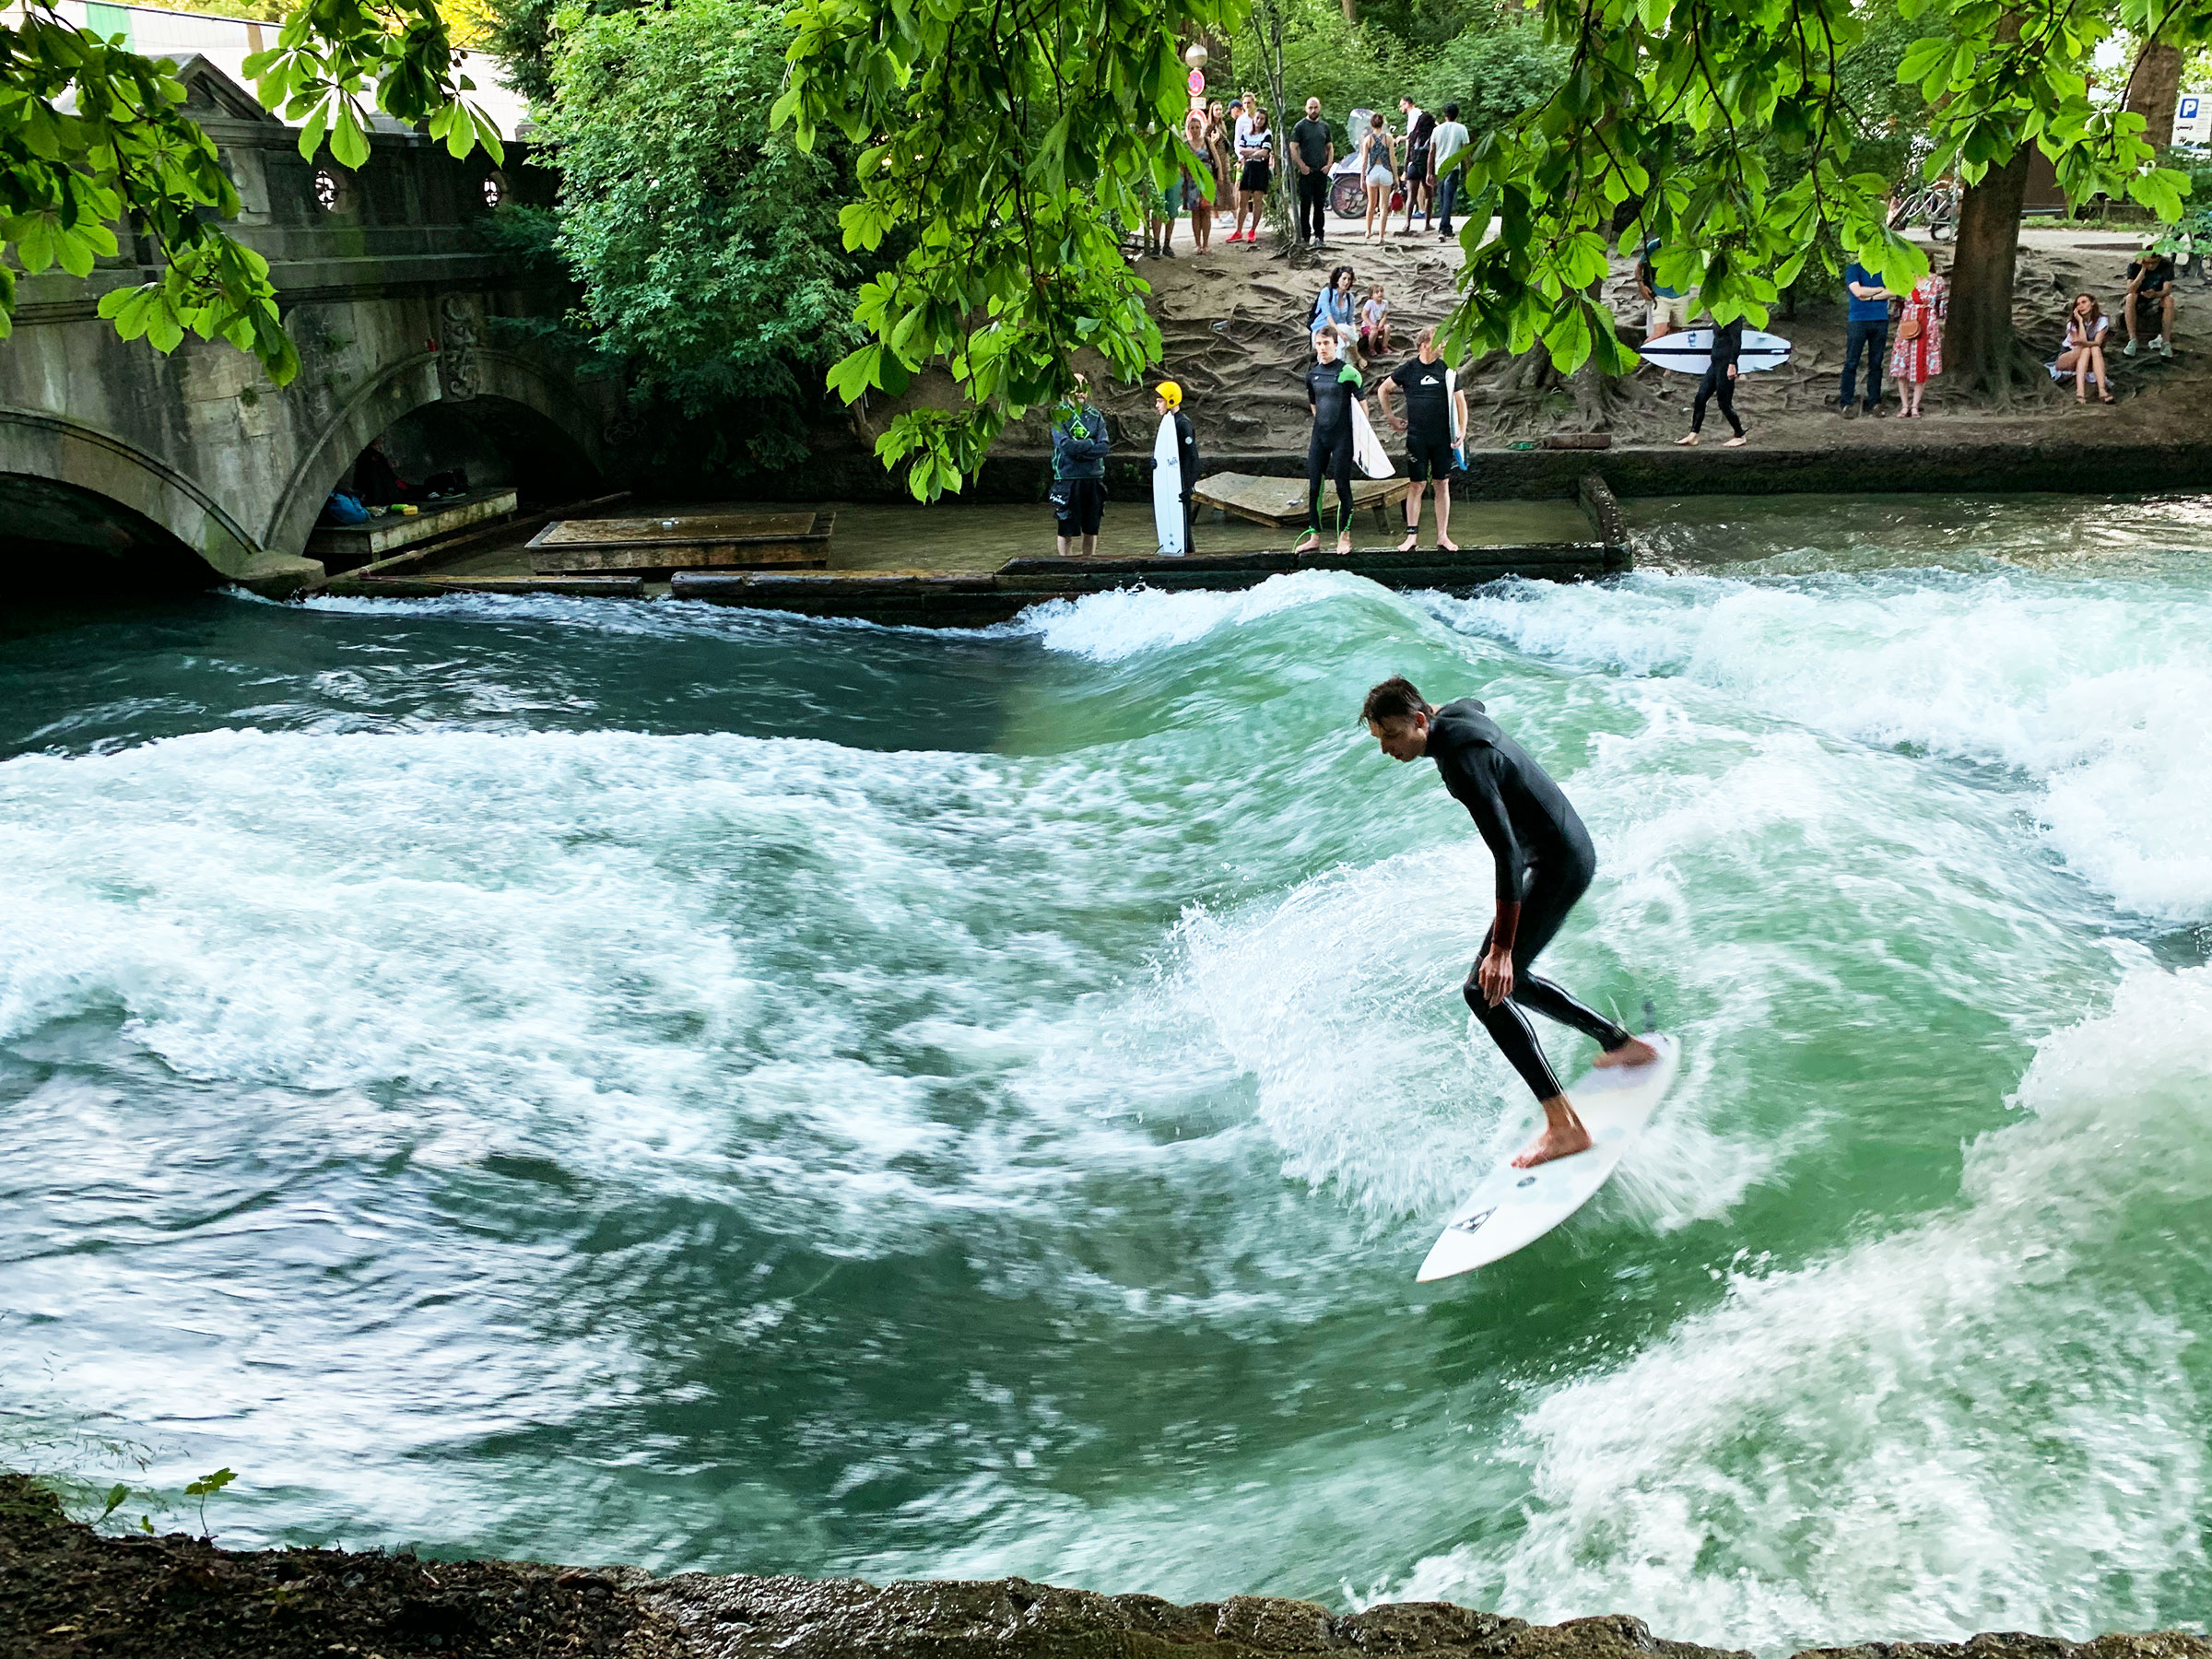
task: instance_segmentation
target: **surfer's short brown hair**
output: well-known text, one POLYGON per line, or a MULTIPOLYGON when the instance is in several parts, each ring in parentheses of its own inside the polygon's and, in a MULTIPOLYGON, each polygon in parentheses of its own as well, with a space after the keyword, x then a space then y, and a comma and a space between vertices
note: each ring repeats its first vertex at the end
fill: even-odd
POLYGON ((1385 722, 1408 719, 1417 714, 1432 715, 1435 712, 1411 682, 1403 677, 1394 676, 1372 687, 1366 697, 1360 715, 1361 724, 1371 726, 1385 722))

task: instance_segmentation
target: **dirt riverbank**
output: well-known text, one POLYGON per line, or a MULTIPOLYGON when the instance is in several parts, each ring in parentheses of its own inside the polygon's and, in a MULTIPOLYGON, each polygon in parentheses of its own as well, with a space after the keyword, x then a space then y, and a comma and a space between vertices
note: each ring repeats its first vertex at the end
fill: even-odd
MULTIPOLYGON (((1657 1639, 1635 1618, 1613 1614, 1545 1627, 1441 1603, 1387 1604, 1346 1616, 1308 1602, 1257 1596, 1181 1606, 1145 1595, 1106 1595, 1015 1580, 891 1583, 688 1574, 658 1579, 632 1568, 586 1569, 320 1549, 229 1551, 187 1535, 107 1537, 65 1519, 51 1494, 18 1476, 0 1474, 0 1652, 14 1659, 467 1659, 477 1656, 596 1655, 608 1659, 1272 1659, 1330 1654, 1400 1659, 1749 1659, 1748 1654, 1657 1639)), ((2023 1635, 1981 1635, 1965 1643, 1878 1643, 1816 1650, 1799 1659, 2212 1659, 2212 1641, 2171 1631, 2078 1643, 2023 1635)))

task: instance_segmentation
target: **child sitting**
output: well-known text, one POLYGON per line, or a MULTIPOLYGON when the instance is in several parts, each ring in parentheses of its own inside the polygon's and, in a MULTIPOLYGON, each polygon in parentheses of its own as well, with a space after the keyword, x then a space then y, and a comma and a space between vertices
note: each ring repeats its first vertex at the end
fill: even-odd
POLYGON ((1391 348, 1388 303, 1383 284, 1378 282, 1371 287, 1369 297, 1361 308, 1359 334, 1362 355, 1369 356, 1388 352, 1391 348))

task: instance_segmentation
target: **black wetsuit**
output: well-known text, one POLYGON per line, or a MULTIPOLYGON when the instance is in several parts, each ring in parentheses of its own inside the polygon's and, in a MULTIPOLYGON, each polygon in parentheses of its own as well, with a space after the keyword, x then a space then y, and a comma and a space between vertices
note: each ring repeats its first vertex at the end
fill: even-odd
POLYGON ((1342 378, 1347 367, 1341 358, 1335 362, 1312 364, 1306 374, 1309 400, 1315 411, 1306 465, 1309 483, 1309 528, 1316 535, 1324 534, 1320 505, 1324 480, 1333 476, 1336 489, 1335 535, 1341 536, 1351 523, 1354 430, 1351 406, 1353 400, 1365 401, 1357 371, 1349 382, 1342 378))
POLYGON ((1720 408, 1736 436, 1743 436, 1744 428, 1734 407, 1735 382, 1727 371, 1738 363, 1744 323, 1740 317, 1716 328, 1706 371, 1695 394, 1691 432, 1700 431, 1709 399, 1717 393, 1720 408))
MULTIPOLYGON (((1480 702, 1468 698, 1446 705, 1433 715, 1426 747, 1449 792, 1468 809, 1496 864, 1496 900, 1501 918, 1518 912, 1512 943, 1514 985, 1510 997, 1493 1008, 1472 971, 1464 986, 1465 998, 1500 1048, 1541 1101, 1564 1093, 1522 1009, 1526 1008, 1583 1031, 1610 1052, 1632 1041, 1632 1033, 1581 1004, 1559 986, 1534 975, 1530 967, 1589 886, 1595 871, 1595 853, 1586 830, 1561 791, 1535 760, 1486 715, 1480 702)), ((1477 971, 1497 931, 1495 922, 1477 954, 1477 971)))

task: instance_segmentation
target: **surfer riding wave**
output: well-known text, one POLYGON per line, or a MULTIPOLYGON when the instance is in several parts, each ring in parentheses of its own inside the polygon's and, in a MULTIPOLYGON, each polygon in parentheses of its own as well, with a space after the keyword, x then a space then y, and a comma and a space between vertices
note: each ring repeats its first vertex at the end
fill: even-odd
POLYGON ((1406 678, 1393 677, 1370 690, 1360 716, 1385 755, 1403 762, 1432 758, 1448 792, 1467 808, 1496 865, 1496 915, 1463 990, 1467 1003, 1506 1057, 1535 1093, 1546 1115, 1546 1129, 1512 1161, 1523 1169, 1587 1150, 1592 1141, 1536 1040, 1524 1009, 1581 1030, 1600 1043, 1597 1067, 1648 1065, 1659 1057, 1653 1047, 1532 971, 1535 960, 1594 877, 1595 852, 1586 830, 1555 781, 1470 698, 1434 708, 1406 678))

